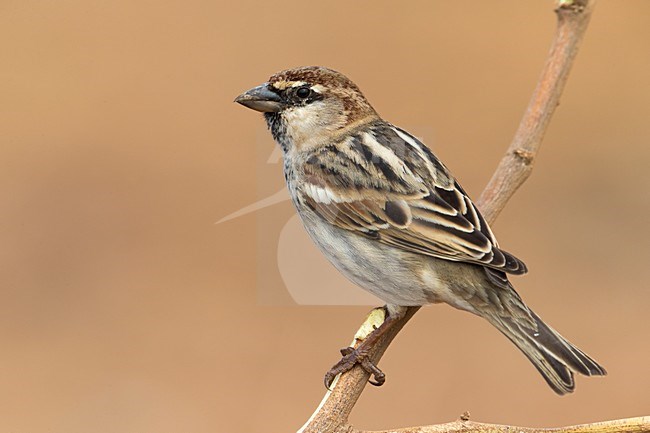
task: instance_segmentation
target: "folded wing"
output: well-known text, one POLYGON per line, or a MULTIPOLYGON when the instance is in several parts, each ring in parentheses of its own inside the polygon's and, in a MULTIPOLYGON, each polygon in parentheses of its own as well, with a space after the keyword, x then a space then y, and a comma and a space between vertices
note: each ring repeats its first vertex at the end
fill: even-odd
POLYGON ((512 255, 500 249, 492 232, 478 210, 447 169, 424 144, 401 129, 381 123, 325 148, 309 158, 304 165, 305 181, 301 189, 301 199, 313 210, 327 221, 343 229, 355 232, 407 251, 448 260, 479 264, 488 268, 488 276, 496 282, 507 281, 502 273, 523 274, 527 270, 524 263, 512 255))

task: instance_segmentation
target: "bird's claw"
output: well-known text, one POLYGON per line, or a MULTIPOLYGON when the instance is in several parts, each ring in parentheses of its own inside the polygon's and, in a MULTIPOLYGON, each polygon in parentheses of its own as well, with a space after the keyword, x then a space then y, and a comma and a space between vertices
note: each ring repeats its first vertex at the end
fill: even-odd
POLYGON ((385 382, 385 375, 372 361, 369 357, 367 350, 361 350, 350 347, 347 347, 340 350, 343 356, 339 362, 332 367, 325 375, 324 379, 324 383, 327 389, 331 391, 331 386, 334 380, 338 375, 346 372, 352 369, 355 365, 359 364, 375 380, 369 379, 369 383, 375 386, 382 386, 385 382))

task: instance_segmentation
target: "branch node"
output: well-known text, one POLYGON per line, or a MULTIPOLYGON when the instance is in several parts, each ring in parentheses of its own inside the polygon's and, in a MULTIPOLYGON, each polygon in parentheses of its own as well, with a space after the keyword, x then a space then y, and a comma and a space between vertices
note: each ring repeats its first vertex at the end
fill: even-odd
POLYGON ((587 5, 588 0, 558 0, 557 5, 555 12, 558 13, 565 11, 570 12, 576 14, 582 13, 585 9, 587 5))
POLYGON ((513 154, 523 162, 523 164, 528 166, 531 165, 535 156, 535 153, 521 148, 520 148, 513 150, 513 154))

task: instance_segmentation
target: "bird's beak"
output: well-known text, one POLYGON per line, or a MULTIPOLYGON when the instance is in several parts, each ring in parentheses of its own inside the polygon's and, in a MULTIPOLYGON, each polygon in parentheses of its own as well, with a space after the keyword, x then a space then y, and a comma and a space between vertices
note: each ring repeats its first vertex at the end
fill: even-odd
POLYGON ((279 112, 284 108, 284 104, 278 94, 270 90, 267 82, 265 84, 258 86, 243 93, 237 97, 234 101, 251 109, 261 112, 279 112))

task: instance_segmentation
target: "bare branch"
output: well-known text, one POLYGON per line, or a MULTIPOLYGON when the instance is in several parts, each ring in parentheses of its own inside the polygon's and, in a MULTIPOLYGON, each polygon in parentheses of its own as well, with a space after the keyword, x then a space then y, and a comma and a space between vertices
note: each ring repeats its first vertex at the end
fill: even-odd
POLYGON ((493 222, 515 192, 531 174, 537 153, 566 83, 571 67, 588 24, 594 7, 595 0, 560 0, 556 9, 558 22, 554 40, 549 54, 538 83, 512 142, 489 183, 484 190, 477 204, 481 209, 483 215, 489 223, 493 222))
MULTIPOLYGON (((345 425, 348 417, 366 385, 370 376, 365 370, 357 366, 346 373, 337 377, 332 385, 332 390, 327 392, 316 411, 300 430, 298 433, 312 433, 349 432, 351 427, 345 425)), ((379 360, 394 338, 411 317, 418 311, 420 307, 410 307, 404 318, 386 332, 372 349, 369 356, 375 363, 379 360)), ((383 322, 385 313, 383 309, 373 309, 356 334, 351 346, 356 347, 372 330, 383 322)))
MULTIPOLYGON (((539 81, 513 140, 492 178, 477 203, 487 221, 492 224, 514 193, 530 175, 540 144, 560 97, 594 7, 595 0, 558 0, 556 11, 558 20, 554 41, 539 81)), ((365 433, 347 424, 348 417, 365 387, 370 375, 358 366, 336 379, 312 416, 297 433, 365 433)), ((540 432, 577 433, 608 432, 626 432, 633 433, 650 432, 650 418, 644 417, 578 426, 549 429, 516 428, 516 431, 528 433, 540 432)), ((465 418, 448 424, 413 427, 389 431, 396 433, 480 432, 510 432, 515 427, 476 423, 465 418)), ((382 336, 370 352, 370 359, 376 364, 397 334, 420 307, 410 307, 404 318, 382 336)), ((383 308, 372 311, 355 336, 352 346, 356 347, 372 330, 384 321, 383 308)))
POLYGON ((493 424, 489 424, 460 420, 449 423, 436 425, 412 427, 400 429, 393 429, 385 431, 375 431, 371 432, 353 429, 343 430, 349 433, 467 433, 512 433, 513 431, 519 433, 646 433, 650 431, 650 417, 638 417, 611 421, 601 422, 572 426, 553 428, 539 428, 517 427, 493 424))

